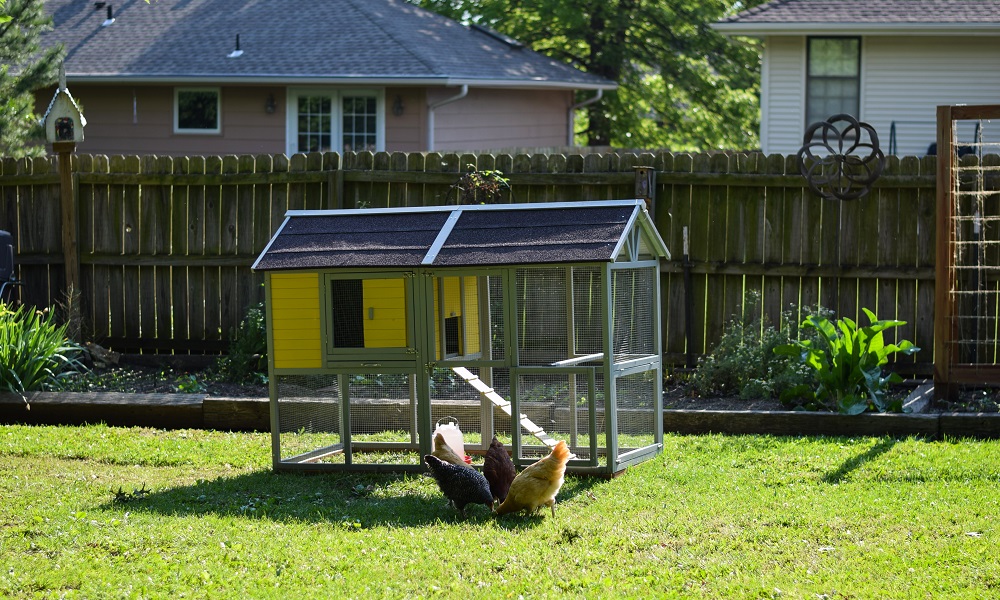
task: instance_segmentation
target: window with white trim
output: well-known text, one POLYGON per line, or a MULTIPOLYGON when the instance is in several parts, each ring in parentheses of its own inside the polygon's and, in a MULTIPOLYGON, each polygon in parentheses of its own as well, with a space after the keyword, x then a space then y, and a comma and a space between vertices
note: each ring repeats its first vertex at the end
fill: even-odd
POLYGON ((218 88, 175 88, 174 103, 174 133, 197 134, 213 134, 221 132, 220 92, 218 88))
POLYGON ((810 37, 808 41, 806 109, 806 127, 837 114, 847 114, 860 119, 860 39, 852 37, 810 37))
POLYGON ((384 110, 383 93, 379 91, 312 89, 289 89, 286 150, 288 154, 314 152, 380 151, 384 149, 384 110))

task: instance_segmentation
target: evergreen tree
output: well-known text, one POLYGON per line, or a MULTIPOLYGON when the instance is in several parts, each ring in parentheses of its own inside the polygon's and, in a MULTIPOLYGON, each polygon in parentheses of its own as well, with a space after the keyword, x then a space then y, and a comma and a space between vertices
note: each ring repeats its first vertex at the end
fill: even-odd
MULTIPOLYGON (((759 4, 764 0, 409 0, 432 11, 462 21, 479 23, 515 38, 539 52, 618 83, 620 88, 587 107, 584 129, 577 131, 580 141, 593 146, 611 145, 628 148, 664 148, 676 151, 706 151, 716 149, 752 149, 758 146, 760 45, 752 39, 734 43, 710 27, 713 22, 736 12, 759 4)), ((590 92, 580 94, 578 101, 594 95, 590 92)))
POLYGON ((51 19, 45 14, 43 0, 2 0, 0 4, 0 156, 13 156, 17 157, 44 154, 45 147, 34 142, 42 140, 42 129, 38 121, 40 116, 34 112, 34 92, 55 82, 62 53, 62 47, 54 47, 41 51, 39 45, 39 34, 51 25, 51 19))

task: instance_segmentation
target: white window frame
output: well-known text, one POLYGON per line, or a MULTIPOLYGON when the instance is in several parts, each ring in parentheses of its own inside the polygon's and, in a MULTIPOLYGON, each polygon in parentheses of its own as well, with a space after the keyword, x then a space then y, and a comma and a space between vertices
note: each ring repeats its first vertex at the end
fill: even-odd
POLYGON ((173 129, 175 134, 208 135, 213 135, 221 133, 222 127, 222 106, 221 89, 217 87, 196 86, 198 87, 178 87, 174 88, 173 110, 173 129), (181 128, 179 124, 179 97, 182 92, 214 92, 216 96, 216 128, 210 129, 181 128))
POLYGON ((286 100, 286 155, 290 156, 299 153, 297 144, 298 138, 297 121, 299 96, 329 95, 331 99, 332 112, 331 117, 331 151, 343 153, 342 142, 343 138, 342 119, 342 101, 344 97, 361 96, 367 96, 376 98, 376 151, 385 151, 385 96, 384 89, 364 88, 302 87, 292 87, 287 89, 286 100))

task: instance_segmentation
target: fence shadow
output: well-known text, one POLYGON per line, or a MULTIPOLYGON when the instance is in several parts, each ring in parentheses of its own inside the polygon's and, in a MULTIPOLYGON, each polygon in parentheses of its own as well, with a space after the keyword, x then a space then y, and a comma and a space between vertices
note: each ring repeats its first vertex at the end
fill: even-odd
POLYGON ((870 461, 890 451, 896 445, 897 440, 890 438, 884 438, 879 440, 876 444, 864 452, 848 459, 836 469, 824 475, 822 479, 823 483, 838 484, 854 471, 870 461))

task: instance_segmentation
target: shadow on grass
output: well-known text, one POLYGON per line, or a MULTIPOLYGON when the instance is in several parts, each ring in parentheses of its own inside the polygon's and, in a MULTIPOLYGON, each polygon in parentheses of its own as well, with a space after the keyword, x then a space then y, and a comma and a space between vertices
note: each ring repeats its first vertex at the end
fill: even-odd
MULTIPOLYGON (((464 518, 447 501, 429 475, 399 474, 309 474, 260 471, 238 476, 199 481, 195 484, 156 490, 123 487, 111 490, 109 501, 98 507, 104 510, 122 509, 130 511, 156 513, 168 516, 216 516, 279 521, 296 521, 338 524, 349 529, 362 529, 387 525, 398 527, 418 527, 446 523, 495 521, 506 530, 533 528, 552 516, 547 506, 537 516, 509 515, 494 517, 484 505, 467 505, 464 518)), ((601 482, 592 478, 568 478, 557 496, 557 519, 560 504, 588 491, 601 482)))
POLYGON ((864 452, 848 459, 835 470, 824 475, 822 479, 824 483, 836 484, 841 482, 854 471, 870 461, 890 451, 896 445, 897 440, 890 438, 883 438, 870 448, 864 452))

